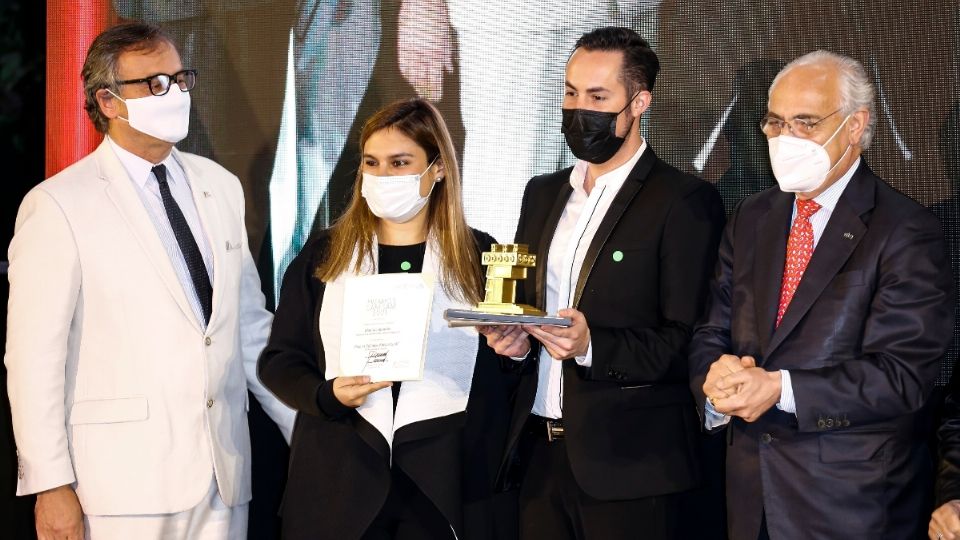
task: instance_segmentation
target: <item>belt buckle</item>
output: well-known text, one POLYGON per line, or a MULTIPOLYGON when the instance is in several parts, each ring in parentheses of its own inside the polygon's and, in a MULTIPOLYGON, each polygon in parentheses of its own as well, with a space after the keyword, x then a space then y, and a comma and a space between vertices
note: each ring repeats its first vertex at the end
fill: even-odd
POLYGON ((564 428, 562 423, 558 421, 547 419, 546 424, 547 438, 548 442, 553 442, 563 438, 564 436, 564 428))

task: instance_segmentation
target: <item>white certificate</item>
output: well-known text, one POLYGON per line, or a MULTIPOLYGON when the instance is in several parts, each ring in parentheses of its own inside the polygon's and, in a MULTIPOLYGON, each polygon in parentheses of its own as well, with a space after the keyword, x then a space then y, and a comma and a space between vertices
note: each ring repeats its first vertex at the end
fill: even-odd
POLYGON ((394 273, 350 278, 346 280, 344 291, 340 365, 342 374, 347 376, 368 375, 372 381, 405 381, 422 379, 427 337, 431 315, 435 282, 433 274, 394 273))

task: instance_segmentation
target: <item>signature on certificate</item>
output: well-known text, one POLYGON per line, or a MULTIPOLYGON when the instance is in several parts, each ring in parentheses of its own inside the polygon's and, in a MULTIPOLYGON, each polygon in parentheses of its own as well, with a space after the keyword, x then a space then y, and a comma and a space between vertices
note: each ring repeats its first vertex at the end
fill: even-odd
POLYGON ((374 369, 383 365, 387 362, 388 351, 384 349, 372 349, 367 351, 366 359, 364 364, 363 371, 366 372, 368 368, 374 369))

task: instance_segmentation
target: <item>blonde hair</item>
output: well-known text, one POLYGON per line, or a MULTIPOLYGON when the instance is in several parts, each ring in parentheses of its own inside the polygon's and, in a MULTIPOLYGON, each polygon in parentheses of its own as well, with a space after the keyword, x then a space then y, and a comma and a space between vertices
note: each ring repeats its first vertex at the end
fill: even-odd
MULTIPOLYGON (((458 164, 451 137, 439 111, 425 99, 413 99, 393 103, 379 110, 363 126, 360 137, 361 154, 368 139, 376 132, 390 128, 397 130, 417 143, 426 153, 428 163, 439 157, 444 165, 444 181, 436 183, 431 194, 428 209, 428 238, 434 237, 438 245, 440 258, 440 281, 445 292, 451 298, 471 303, 479 302, 483 289, 482 274, 474 236, 466 221, 463 209, 461 182, 458 164)), ((352 271, 359 274, 364 260, 374 263, 372 248, 378 219, 370 210, 361 194, 362 168, 358 171, 350 203, 344 213, 331 228, 329 245, 325 259, 317 268, 315 275, 324 282, 331 281, 347 270, 355 252, 359 254, 352 271)))

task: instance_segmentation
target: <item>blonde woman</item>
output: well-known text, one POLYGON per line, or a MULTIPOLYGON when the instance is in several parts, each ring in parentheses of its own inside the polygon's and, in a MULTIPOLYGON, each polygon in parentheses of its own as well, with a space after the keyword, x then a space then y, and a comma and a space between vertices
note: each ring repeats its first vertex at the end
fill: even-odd
POLYGON ((508 498, 493 496, 493 486, 509 419, 509 397, 514 379, 506 373, 512 361, 497 356, 473 329, 447 329, 440 316, 446 307, 467 307, 481 299, 483 284, 480 254, 496 241, 487 234, 468 228, 462 209, 460 175, 450 136, 438 111, 425 100, 409 100, 386 106, 366 122, 360 137, 362 160, 350 206, 334 226, 307 244, 286 272, 270 341, 259 362, 259 375, 266 386, 299 412, 291 446, 289 475, 282 511, 284 539, 379 539, 490 538, 515 535, 514 510, 508 498), (437 276, 423 380, 400 383, 370 382, 368 377, 340 376, 338 347, 323 348, 340 334, 344 280, 354 276, 394 272, 429 272, 437 276))

